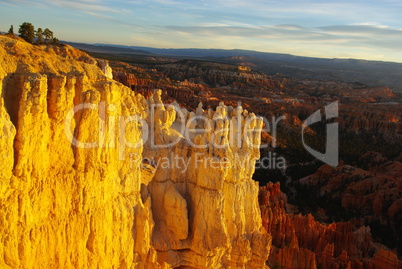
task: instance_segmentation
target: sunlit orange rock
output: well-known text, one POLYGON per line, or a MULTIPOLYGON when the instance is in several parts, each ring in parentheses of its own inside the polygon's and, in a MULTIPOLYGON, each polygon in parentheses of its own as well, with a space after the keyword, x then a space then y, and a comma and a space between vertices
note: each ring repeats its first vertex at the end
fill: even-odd
MULTIPOLYGON (((34 46, 19 39, 0 35, 0 128, 2 132, 0 139, 0 152, 2 156, 0 171, 0 268, 264 268, 270 252, 271 238, 263 228, 258 202, 258 183, 252 180, 255 160, 259 158, 259 150, 244 142, 227 148, 209 147, 199 150, 192 146, 175 128, 179 122, 187 123, 196 113, 184 111, 186 116, 177 117, 174 108, 162 105, 162 91, 154 91, 148 99, 110 78, 111 72, 106 63, 100 64, 86 54, 67 46, 34 46), (237 154, 245 158, 244 165, 232 167, 219 166, 211 168, 211 159, 204 158, 205 165, 190 163, 188 169, 160 167, 152 160, 168 156, 171 152, 185 159, 202 160, 200 156, 233 160, 237 154), (142 120, 152 126, 156 142, 180 140, 173 148, 155 148, 149 143, 142 145, 141 141, 144 130, 137 122, 127 121, 133 117, 142 120), (150 159, 148 163, 140 161, 146 157, 150 159)), ((224 146, 230 133, 224 130, 230 122, 213 113, 206 116, 221 136, 214 138, 209 132, 192 138, 199 145, 212 140, 224 146)), ((259 144, 262 120, 250 113, 247 117, 252 123, 253 131, 243 139, 259 144)), ((237 119, 245 120, 240 106, 237 119)), ((219 111, 228 113, 227 107, 221 104, 219 111)))
MULTIPOLYGON (((361 223, 347 222, 343 222, 327 224, 322 224, 317 221, 310 215, 304 216, 300 214, 296 215, 286 212, 287 202, 286 195, 280 191, 280 183, 270 183, 265 186, 260 188, 259 200, 261 211, 263 224, 272 237, 272 248, 269 263, 270 266, 282 266, 286 268, 352 268, 356 269, 361 268, 377 268, 381 264, 386 268, 400 268, 402 264, 394 253, 384 247, 374 243, 370 232, 370 228, 361 225, 361 223)), ((334 171, 330 168, 321 170, 321 175, 334 171)))

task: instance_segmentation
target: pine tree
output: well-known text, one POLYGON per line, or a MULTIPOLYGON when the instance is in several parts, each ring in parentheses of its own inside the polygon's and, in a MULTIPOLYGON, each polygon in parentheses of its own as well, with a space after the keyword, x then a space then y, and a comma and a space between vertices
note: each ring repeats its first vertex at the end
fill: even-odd
POLYGON ((43 34, 45 38, 45 42, 52 41, 53 37, 53 32, 51 31, 47 28, 43 31, 43 34))
POLYGON ((36 31, 36 35, 37 39, 36 43, 38 44, 42 44, 43 42, 43 36, 44 34, 42 28, 38 28, 36 31))
POLYGON ((10 35, 14 35, 13 25, 11 25, 9 30, 8 33, 10 35))
POLYGON ((33 43, 35 35, 34 31, 34 27, 31 23, 25 22, 21 25, 20 26, 19 31, 20 37, 27 41, 27 42, 32 43, 33 43))
POLYGON ((52 44, 56 45, 60 45, 59 40, 57 38, 53 38, 51 42, 52 44))

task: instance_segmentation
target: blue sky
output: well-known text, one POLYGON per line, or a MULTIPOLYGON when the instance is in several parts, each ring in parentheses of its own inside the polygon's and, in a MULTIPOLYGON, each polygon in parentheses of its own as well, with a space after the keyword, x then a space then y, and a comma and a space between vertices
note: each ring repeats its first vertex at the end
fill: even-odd
POLYGON ((34 23, 35 27, 50 28, 60 40, 93 43, 104 43, 155 47, 160 48, 201 48, 248 49, 269 52, 288 53, 296 55, 331 58, 354 58, 402 62, 402 0, 370 1, 335 1, 301 0, 297 1, 231 0, 201 0, 197 1, 163 0, 140 1, 136 0, 109 1, 103 0, 18 0, 12 1, 0 0, 0 31, 7 31, 12 23, 16 32, 23 21, 34 23))

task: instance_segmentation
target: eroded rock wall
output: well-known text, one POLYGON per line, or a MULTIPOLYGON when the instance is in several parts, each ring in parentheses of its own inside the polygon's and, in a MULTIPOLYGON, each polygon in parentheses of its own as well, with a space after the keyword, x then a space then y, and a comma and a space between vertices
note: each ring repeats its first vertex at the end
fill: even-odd
POLYGON ((146 142, 143 157, 157 164, 154 177, 146 188, 153 202, 152 211, 154 215, 155 227, 153 237, 153 244, 161 259, 167 261, 175 267, 186 266, 193 268, 264 268, 269 253, 270 237, 262 227, 260 213, 258 206, 258 183, 251 179, 254 169, 254 163, 259 157, 259 149, 262 123, 261 119, 239 107, 226 107, 222 102, 216 111, 203 111, 201 104, 194 113, 173 105, 165 107, 160 99, 161 91, 155 91, 149 100, 149 116, 147 120, 150 127, 154 122, 155 140, 146 142), (172 147, 162 147, 170 143, 172 147))
MULTIPOLYGON (((251 135, 241 136, 258 144, 262 121, 238 108, 236 115, 223 106, 217 112, 197 110, 197 114, 206 116, 213 129, 195 136, 185 137, 178 129, 179 122, 188 123, 194 113, 185 112, 186 117, 177 117, 173 108, 164 108, 158 90, 148 100, 119 83, 110 79, 111 70, 107 69, 106 75, 89 56, 68 46, 33 46, 19 39, 0 36, 0 79, 1 87, 0 110, 0 149, 2 156, 0 175, 0 268, 174 268, 184 266, 195 268, 264 268, 270 248, 270 237, 262 227, 258 201, 258 185, 250 178, 255 169, 253 163, 259 155, 258 149, 250 148, 244 139, 232 146, 227 143, 230 132, 227 128, 234 125, 236 117, 240 121, 251 118, 251 135), (197 160, 186 169, 155 167, 154 163, 146 164, 141 160, 168 156, 170 152, 186 160, 197 160), (245 158, 245 166, 211 168, 211 160, 234 159, 237 153, 245 158), (156 143, 161 144, 178 139, 170 148, 154 148, 148 141, 143 148, 145 122, 154 134, 156 143), (197 150, 193 144, 212 145, 197 150), (218 145, 228 147, 213 147, 211 141, 218 145), (212 134, 217 129, 219 135, 212 134)), ((240 122, 236 131, 244 134, 244 125, 240 122)), ((201 122, 193 121, 189 126, 195 130, 201 122)))
POLYGON ((345 222, 339 222, 327 224, 323 224, 315 220, 312 215, 292 214, 286 212, 287 204, 287 198, 285 194, 281 192, 279 183, 270 183, 260 189, 259 201, 261 209, 263 224, 272 237, 272 249, 269 259, 269 265, 274 267, 277 266, 288 269, 299 268, 365 268, 369 269, 376 268, 401 268, 402 264, 395 253, 382 245, 374 243, 369 227, 364 226, 364 222, 358 223, 357 220, 345 222))
MULTIPOLYGON (((69 47, 42 48, 29 45, 23 41, 1 38, 1 66, 0 79, 2 86, 2 94, 0 111, 2 128, 1 147, 3 159, 1 173, 1 197, 0 268, 114 268, 137 267, 158 268, 164 266, 156 262, 156 253, 151 246, 152 218, 149 201, 142 201, 140 194, 141 171, 128 165, 128 159, 118 158, 120 142, 110 129, 116 128, 112 115, 140 115, 142 96, 135 96, 131 90, 108 79, 88 56, 69 47), (106 109, 109 104, 113 104, 115 111, 106 109), (91 107, 83 107, 84 103, 97 104, 91 107), (96 143, 86 149, 79 143, 88 145, 96 143)), ((134 141, 141 137, 141 130, 132 129, 124 135, 134 141)), ((129 150, 141 153, 142 147, 129 150)))

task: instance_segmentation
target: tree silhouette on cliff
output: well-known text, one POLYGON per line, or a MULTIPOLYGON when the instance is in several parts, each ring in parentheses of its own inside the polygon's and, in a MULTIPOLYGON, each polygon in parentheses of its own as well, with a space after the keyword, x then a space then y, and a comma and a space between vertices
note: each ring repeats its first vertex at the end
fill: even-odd
MULTIPOLYGON (((53 44, 55 45, 59 45, 59 40, 55 37, 54 36, 53 32, 49 28, 45 28, 45 30, 42 30, 42 28, 38 28, 35 32, 34 26, 30 23, 28 22, 24 22, 21 26, 20 24, 19 32, 19 36, 29 43, 33 44, 36 37, 36 41, 35 43, 39 45, 45 43, 53 44)), ((13 35, 13 27, 11 24, 11 27, 8 33, 13 35)))
POLYGON ((25 22, 21 25, 20 26, 19 31, 20 37, 24 39, 26 41, 30 43, 33 43, 35 36, 34 30, 34 26, 31 23, 25 22))
POLYGON ((47 42, 52 41, 54 37, 53 36, 53 32, 47 28, 43 31, 43 34, 45 38, 45 42, 47 42))
POLYGON ((37 40, 36 42, 37 44, 41 44, 43 42, 43 38, 44 34, 42 28, 38 28, 36 31, 36 36, 37 40))
POLYGON ((9 31, 8 30, 8 35, 14 35, 14 30, 13 25, 11 25, 9 31))

